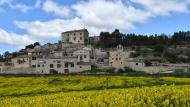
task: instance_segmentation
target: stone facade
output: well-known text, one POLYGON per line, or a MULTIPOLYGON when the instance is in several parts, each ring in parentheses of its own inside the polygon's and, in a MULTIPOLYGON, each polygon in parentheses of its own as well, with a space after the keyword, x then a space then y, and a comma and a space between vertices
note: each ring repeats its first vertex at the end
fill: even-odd
POLYGON ((80 44, 84 44, 88 42, 88 38, 89 34, 87 29, 83 29, 79 30, 76 30, 63 32, 62 35, 62 42, 67 43, 80 44))
POLYGON ((124 51, 122 45, 118 45, 115 51, 110 51, 109 54, 109 65, 110 67, 119 68, 123 68, 127 66, 127 62, 126 61, 129 57, 130 53, 128 51, 124 51))

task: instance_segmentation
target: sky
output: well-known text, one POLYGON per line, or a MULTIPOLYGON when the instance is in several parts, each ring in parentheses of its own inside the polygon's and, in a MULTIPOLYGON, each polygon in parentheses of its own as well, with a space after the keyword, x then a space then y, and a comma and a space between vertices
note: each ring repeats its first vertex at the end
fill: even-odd
POLYGON ((163 33, 168 34, 172 34, 177 31, 186 31, 190 30, 190 0, 0 0, 0 53, 7 51, 13 52, 23 48, 27 45, 35 42, 39 42, 43 44, 50 42, 50 43, 54 43, 61 39, 61 32, 69 30, 79 29, 84 28, 88 29, 90 36, 98 36, 101 31, 105 31, 112 32, 115 28, 119 29, 122 33, 151 34, 159 34, 163 33))

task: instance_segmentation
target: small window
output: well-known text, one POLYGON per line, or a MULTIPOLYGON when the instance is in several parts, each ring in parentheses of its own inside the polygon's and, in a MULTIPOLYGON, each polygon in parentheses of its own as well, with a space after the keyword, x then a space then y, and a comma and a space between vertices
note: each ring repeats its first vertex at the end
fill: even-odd
POLYGON ((122 65, 122 62, 121 63, 122 65))
POLYGON ((55 66, 52 64, 50 64, 50 68, 53 68, 55 66))
POLYGON ((42 67, 44 67, 44 64, 42 64, 42 67))
POLYGON ((118 59, 121 60, 121 58, 118 59))
POLYGON ((80 40, 82 40, 82 37, 80 37, 80 40))
POLYGON ((83 59, 81 55, 80 58, 81 62, 83 59))
POLYGON ((39 67, 40 67, 39 63, 38 66, 39 67))
MULTIPOLYGON (((36 57, 32 57, 32 60, 36 60, 36 57)), ((27 57, 27 59, 28 59, 28 58, 27 57)))
POLYGON ((57 64, 57 68, 61 68, 61 64, 57 64))
POLYGON ((74 32, 74 37, 76 35, 74 32))
POLYGON ((135 64, 138 65, 138 63, 135 64))
POLYGON ((114 60, 114 58, 111 59, 114 60))
POLYGON ((82 35, 82 33, 79 34, 82 35))
POLYGON ((61 63, 61 61, 57 61, 57 63, 61 63))
POLYGON ((74 63, 73 64, 72 62, 71 67, 74 67, 74 63))
POLYGON ((82 68, 82 66, 79 67, 82 68))
POLYGON ((118 58, 117 58, 114 60, 118 60, 118 58))
POLYGON ((73 37, 73 40, 76 40, 76 37, 73 37))
POLYGON ((65 67, 68 67, 68 63, 65 63, 65 67))
POLYGON ((88 56, 84 55, 84 59, 85 58, 88 56))

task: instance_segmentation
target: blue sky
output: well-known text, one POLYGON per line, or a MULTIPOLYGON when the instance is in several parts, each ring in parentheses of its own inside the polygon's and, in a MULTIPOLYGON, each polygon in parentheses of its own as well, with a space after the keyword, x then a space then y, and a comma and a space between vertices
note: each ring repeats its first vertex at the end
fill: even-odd
POLYGON ((7 51, 16 51, 24 47, 26 45, 38 41, 43 44, 49 42, 54 43, 61 39, 60 33, 67 30, 71 30, 75 29, 86 28, 89 30, 91 36, 95 35, 97 36, 102 31, 107 31, 111 32, 116 28, 125 33, 149 34, 162 33, 171 34, 177 31, 185 31, 190 30, 190 0, 0 0, 0 53, 7 51))

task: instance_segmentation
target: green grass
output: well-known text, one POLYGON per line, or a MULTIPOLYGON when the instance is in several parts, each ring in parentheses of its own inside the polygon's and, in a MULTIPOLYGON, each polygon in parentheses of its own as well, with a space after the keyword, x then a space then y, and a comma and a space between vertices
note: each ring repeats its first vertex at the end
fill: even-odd
MULTIPOLYGON (((110 106, 117 106, 120 104, 122 105, 120 101, 116 101, 113 105, 109 105, 116 100, 115 96, 119 96, 117 100, 127 101, 123 102, 124 105, 128 105, 127 100, 131 103, 135 103, 135 95, 139 96, 136 100, 139 104, 143 104, 143 102, 147 102, 147 104, 151 104, 150 102, 146 101, 141 101, 140 97, 147 100, 148 96, 150 96, 150 100, 155 100, 152 106, 155 105, 160 107, 164 105, 163 102, 169 98, 169 101, 173 101, 172 104, 176 103, 181 103, 186 104, 190 104, 190 78, 161 77, 140 77, 118 76, 58 76, 36 77, 3 77, 3 75, 0 79, 0 105, 8 106, 11 107, 16 106, 20 107, 24 106, 28 106, 30 107, 30 103, 32 103, 33 107, 38 106, 42 107, 47 106, 54 107, 58 106, 62 107, 67 106, 77 105, 83 107, 82 105, 86 104, 88 106, 94 106, 98 101, 102 104, 99 105, 103 107, 105 102, 110 106), (176 102, 172 100, 171 95, 176 97, 180 99, 181 98, 185 100, 183 101, 176 102), (114 97, 107 101, 101 97, 114 97), (159 99, 154 98, 149 92, 152 92, 152 95, 156 94, 159 99), (124 97, 125 96, 132 96, 132 99, 124 97), (97 99, 101 99, 104 101, 100 101, 97 99), (123 97, 119 94, 125 95, 123 97), (86 103, 85 99, 88 99, 86 103), (157 95, 159 92, 160 96, 157 95)), ((135 106, 134 104, 131 105, 135 106)))

